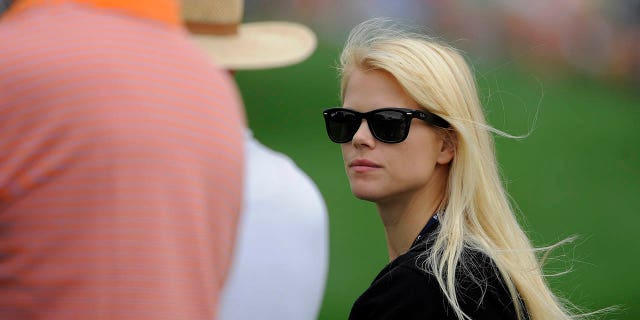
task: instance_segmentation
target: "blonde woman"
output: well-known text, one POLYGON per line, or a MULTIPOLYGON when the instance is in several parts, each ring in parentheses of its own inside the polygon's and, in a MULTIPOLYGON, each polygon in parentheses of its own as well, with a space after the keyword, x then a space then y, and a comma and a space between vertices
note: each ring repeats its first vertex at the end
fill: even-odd
POLYGON ((486 124, 472 75, 466 62, 456 50, 417 33, 401 31, 392 23, 375 18, 353 29, 341 56, 341 70, 343 107, 323 111, 330 140, 340 144, 351 189, 356 197, 375 203, 385 228, 390 262, 352 306, 350 319, 572 319, 572 315, 546 284, 533 247, 516 220, 498 174, 491 132, 504 134, 486 124))

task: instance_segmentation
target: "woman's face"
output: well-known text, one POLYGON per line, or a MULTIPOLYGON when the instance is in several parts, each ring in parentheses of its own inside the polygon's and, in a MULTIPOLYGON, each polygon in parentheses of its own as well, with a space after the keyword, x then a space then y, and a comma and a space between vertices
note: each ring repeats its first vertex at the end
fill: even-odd
MULTIPOLYGON (((365 119, 351 141, 341 144, 342 153, 347 174, 353 194, 358 198, 379 203, 394 199, 405 200, 416 193, 427 192, 435 187, 443 188, 443 185, 434 186, 433 176, 438 164, 441 168, 452 160, 453 152, 450 148, 446 147, 442 137, 435 129, 422 120, 413 118, 407 139, 397 144, 387 144, 373 138, 365 119)), ((385 107, 397 107, 420 110, 420 106, 404 90, 390 73, 380 70, 366 70, 354 69, 345 89, 343 107, 361 112, 365 112, 385 107)))

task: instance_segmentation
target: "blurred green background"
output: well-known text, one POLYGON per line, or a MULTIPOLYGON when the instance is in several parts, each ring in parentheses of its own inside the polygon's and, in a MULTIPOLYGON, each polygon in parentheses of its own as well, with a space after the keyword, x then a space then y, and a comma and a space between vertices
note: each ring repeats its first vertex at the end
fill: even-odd
MULTIPOLYGON (((640 268, 638 227, 640 222, 640 92, 636 86, 627 82, 608 82, 571 73, 527 68, 508 61, 500 66, 475 65, 477 81, 489 122, 499 129, 518 135, 530 133, 524 140, 497 138, 496 143, 500 168, 507 188, 519 210, 519 219, 536 246, 550 245, 571 235, 581 236, 578 240, 557 250, 546 271, 550 273, 571 269, 567 275, 550 278, 552 288, 576 304, 589 310, 620 304, 621 311, 607 315, 605 319, 640 319, 640 268)), ((258 139, 271 148, 289 155, 316 183, 324 196, 330 215, 330 267, 320 319, 345 319, 353 302, 367 287, 388 259, 382 226, 374 206, 353 197, 343 170, 339 147, 326 138, 321 113, 324 108, 340 105, 336 64, 340 48, 335 45, 322 44, 310 59, 296 66, 266 71, 237 72, 236 76, 247 109, 250 125, 258 139)))

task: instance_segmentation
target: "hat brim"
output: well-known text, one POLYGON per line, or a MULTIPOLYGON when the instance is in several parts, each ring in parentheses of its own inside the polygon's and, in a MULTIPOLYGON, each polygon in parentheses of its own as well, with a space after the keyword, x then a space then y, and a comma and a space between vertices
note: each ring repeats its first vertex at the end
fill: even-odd
POLYGON ((296 23, 284 22, 254 22, 239 25, 238 33, 233 35, 203 35, 193 34, 192 38, 198 46, 202 48, 219 66, 231 70, 248 70, 273 68, 286 66, 298 63, 304 60, 312 54, 316 47, 317 41, 315 34, 307 27, 296 23))

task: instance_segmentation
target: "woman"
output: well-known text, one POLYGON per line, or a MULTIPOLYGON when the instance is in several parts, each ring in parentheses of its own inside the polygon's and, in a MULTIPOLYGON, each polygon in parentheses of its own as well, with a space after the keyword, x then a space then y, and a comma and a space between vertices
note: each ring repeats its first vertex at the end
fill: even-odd
POLYGON ((324 114, 328 134, 332 141, 340 144, 351 189, 355 196, 375 203, 385 228, 390 262, 354 304, 349 319, 569 319, 573 316, 546 285, 533 247, 516 220, 498 174, 491 132, 509 136, 486 125, 472 75, 466 62, 456 50, 438 43, 425 36, 400 30, 383 20, 374 19, 357 26, 351 33, 341 56, 341 67, 343 108, 327 109, 324 114))

